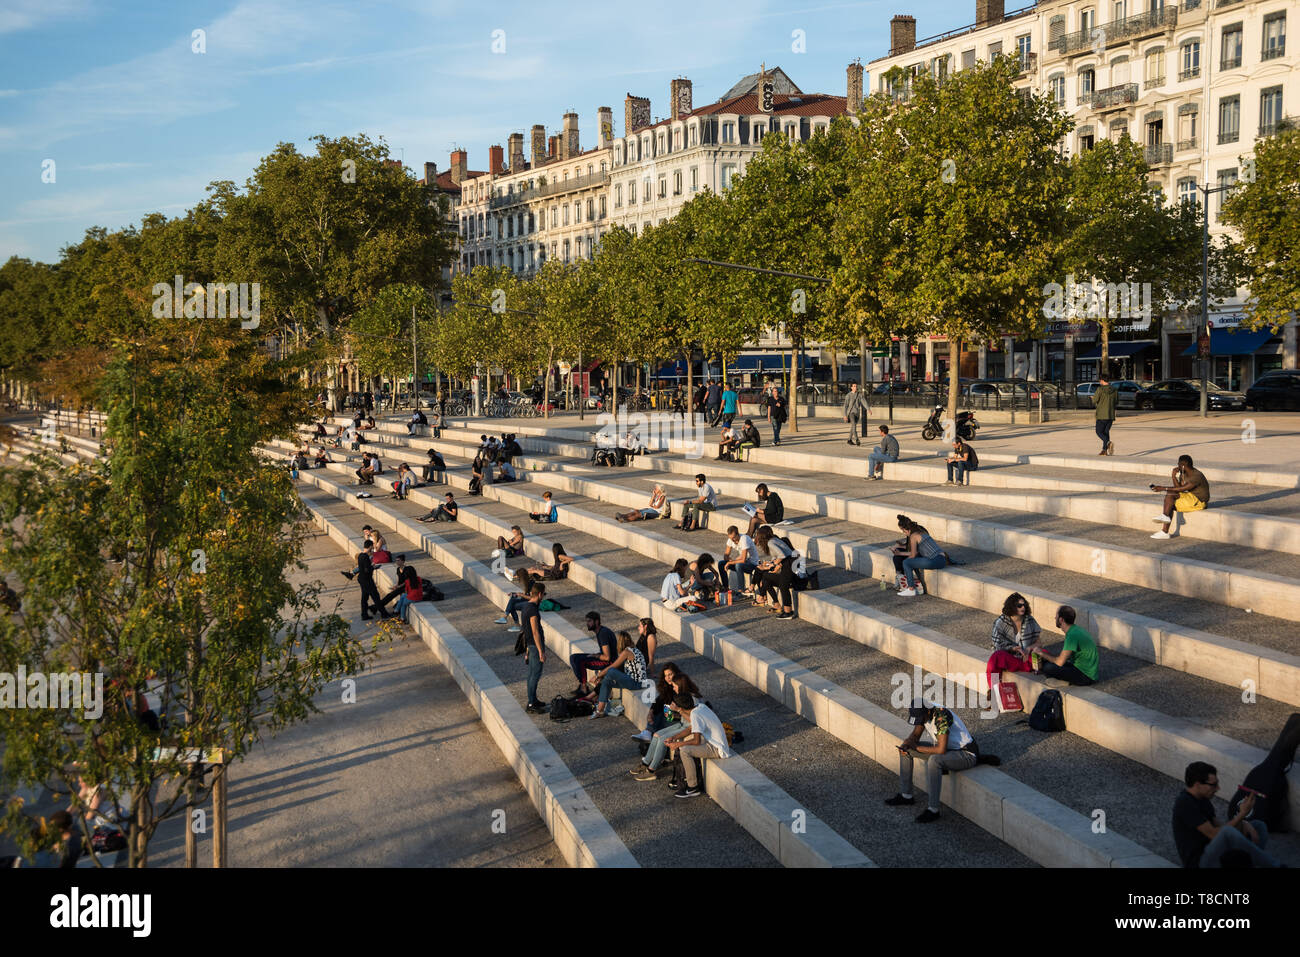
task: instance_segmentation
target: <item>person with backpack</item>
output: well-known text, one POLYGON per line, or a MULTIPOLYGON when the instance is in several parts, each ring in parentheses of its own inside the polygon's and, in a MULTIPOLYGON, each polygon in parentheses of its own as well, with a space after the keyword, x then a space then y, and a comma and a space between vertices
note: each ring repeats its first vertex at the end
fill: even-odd
POLYGON ((973 448, 961 439, 957 438, 953 441, 952 451, 946 460, 948 478, 945 484, 950 485, 959 485, 968 484, 967 473, 978 467, 978 458, 973 448))
POLYGON ((390 600, 398 598, 393 613, 404 622, 408 621, 407 610, 409 604, 423 600, 423 585, 413 566, 407 565, 404 554, 398 554, 395 558, 395 572, 397 584, 381 601, 381 607, 386 607, 390 600))
POLYGON ((995 684, 994 675, 1000 675, 1002 671, 1025 672, 1036 670, 1041 642, 1041 628, 1032 615, 1030 605, 1024 596, 1017 592, 1008 596, 1004 602, 1001 613, 994 623, 992 631, 993 651, 986 665, 986 676, 990 688, 995 684))
POLYGON ((919 698, 914 700, 909 710, 908 721, 913 728, 908 737, 899 743, 899 793, 883 802, 889 806, 910 806, 915 804, 912 788, 914 755, 920 755, 926 762, 926 787, 929 800, 927 808, 915 819, 917 823, 930 823, 940 818, 940 798, 943 773, 958 773, 979 764, 1001 764, 996 756, 981 756, 979 746, 958 715, 949 709, 931 706, 919 698), (928 731, 933 743, 926 745, 920 744, 922 731, 928 731))
POLYGON ((1099 677, 1099 656, 1097 646, 1092 636, 1081 626, 1076 624, 1077 612, 1072 606, 1064 605, 1058 609, 1055 621, 1057 628, 1065 633, 1063 650, 1053 657, 1044 647, 1040 652, 1039 672, 1047 677, 1065 680, 1071 685, 1086 686, 1094 684, 1099 677))
POLYGON ((590 718, 594 719, 606 716, 609 699, 615 687, 629 690, 640 691, 647 674, 647 663, 642 653, 635 645, 629 632, 624 630, 617 633, 617 655, 614 660, 596 674, 594 678, 598 686, 598 703, 590 718))
POLYGON ((556 523, 558 516, 558 509, 552 499, 552 493, 549 491, 545 491, 542 496, 538 511, 530 513, 530 518, 533 522, 544 523, 556 523))
POLYGON ((1117 388, 1111 384, 1109 372, 1103 370, 1099 376, 1099 384, 1093 396, 1095 411, 1095 431, 1103 446, 1098 455, 1113 455, 1114 446, 1109 436, 1116 416, 1117 388))
POLYGON ((684 735, 675 737, 667 743, 667 747, 680 755, 685 773, 685 784, 676 791, 676 798, 690 798, 702 794, 694 760, 723 759, 734 756, 721 720, 707 704, 698 703, 690 693, 680 693, 675 699, 675 704, 684 724, 689 724, 689 731, 684 735))
POLYGON ((1220 788, 1216 767, 1197 760, 1185 768, 1185 788, 1175 799, 1172 816, 1173 837, 1183 867, 1206 869, 1222 867, 1224 858, 1231 853, 1244 855, 1254 867, 1277 868, 1280 863, 1265 851, 1269 836, 1268 827, 1260 820, 1246 820, 1254 809, 1256 797, 1252 792, 1240 803, 1232 817, 1223 823, 1219 822, 1211 799, 1220 788))
POLYGON ((524 658, 528 671, 526 712, 532 714, 546 713, 548 707, 538 698, 537 691, 545 662, 544 631, 540 616, 540 604, 545 594, 545 586, 539 581, 535 581, 531 586, 527 602, 518 610, 525 644, 524 658))

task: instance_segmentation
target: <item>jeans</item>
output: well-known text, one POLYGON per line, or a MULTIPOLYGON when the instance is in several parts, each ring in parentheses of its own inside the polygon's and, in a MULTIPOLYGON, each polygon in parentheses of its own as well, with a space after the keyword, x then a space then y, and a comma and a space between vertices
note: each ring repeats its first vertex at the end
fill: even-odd
MULTIPOLYGON (((856 442, 860 441, 858 428, 859 422, 859 416, 850 414, 849 419, 850 429, 848 441, 852 442, 856 442)), ((863 424, 865 432, 865 421, 863 424)))
POLYGON ((872 451, 868 456, 868 475, 875 475, 878 468, 883 473, 882 465, 886 462, 897 462, 897 456, 887 455, 881 452, 877 449, 872 451))
POLYGON ((528 666, 527 691, 528 704, 536 706, 541 704, 537 698, 537 688, 543 669, 543 664, 537 651, 535 644, 530 643, 529 647, 526 653, 528 666))
POLYGON ((411 603, 404 591, 398 598, 395 606, 394 613, 404 622, 408 620, 407 610, 411 603))
MULTIPOLYGON (((941 755, 933 754, 920 755, 926 762, 926 787, 929 798, 929 809, 937 813, 939 811, 942 774, 944 770, 952 772, 968 769, 976 765, 978 756, 968 751, 962 750, 950 750, 941 755)), ((912 793, 913 752, 900 753, 899 794, 908 794, 912 793)))
POLYGON ((902 568, 909 584, 923 580, 922 576, 913 573, 917 570, 944 568, 947 563, 946 558, 942 555, 926 558, 919 555, 913 558, 907 558, 902 561, 902 568))
POLYGON ((524 597, 519 597, 511 595, 505 607, 505 613, 513 620, 516 625, 520 625, 517 609, 528 603, 528 599, 524 597))
POLYGON ((1110 442, 1110 433, 1114 420, 1112 419, 1097 419, 1095 428, 1097 436, 1103 444, 1103 451, 1110 442))
POLYGON ((1094 684, 1094 679, 1090 678, 1074 666, 1070 664, 1059 666, 1049 661, 1041 661, 1040 673, 1047 677, 1055 678, 1067 681, 1071 685, 1085 686, 1094 684))
POLYGON ((425 465, 423 469, 423 482, 427 484, 436 482, 442 484, 442 470, 433 465, 425 465))
POLYGON ((1264 851, 1269 839, 1267 828, 1263 822, 1253 820, 1249 822, 1259 835, 1258 846, 1234 827, 1222 827, 1217 835, 1205 848, 1198 864, 1198 868, 1220 868, 1223 855, 1230 851, 1238 851, 1246 853, 1251 859, 1253 866, 1275 868, 1279 866, 1278 861, 1264 851))
POLYGON ((954 481, 958 484, 962 484, 966 466, 965 462, 956 461, 951 462, 946 462, 947 466, 948 482, 954 481))
POLYGON ((641 761, 651 770, 657 770, 669 753, 666 742, 671 737, 686 729, 682 721, 677 721, 663 728, 655 733, 652 738, 647 753, 641 761))
POLYGON ((778 446, 780 443, 780 434, 783 422, 773 419, 771 422, 774 437, 772 442, 778 446))
POLYGON ((753 572, 756 566, 753 563, 743 562, 732 566, 728 570, 728 584, 730 589, 736 591, 744 590, 745 586, 745 576, 753 572))
POLYGON ((619 669, 612 669, 606 672, 605 676, 601 681, 598 693, 598 701, 602 704, 607 704, 614 687, 632 690, 640 690, 642 686, 640 682, 631 678, 619 669))
POLYGON ((711 405, 706 405, 705 414, 710 426, 716 426, 720 416, 720 404, 713 404, 711 405))

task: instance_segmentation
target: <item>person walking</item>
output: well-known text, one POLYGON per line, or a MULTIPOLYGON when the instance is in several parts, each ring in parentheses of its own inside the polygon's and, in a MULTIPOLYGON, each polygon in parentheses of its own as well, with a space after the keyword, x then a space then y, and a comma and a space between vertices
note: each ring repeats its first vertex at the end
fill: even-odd
POLYGON ((384 619, 391 617, 391 613, 386 610, 373 578, 374 570, 372 560, 373 542, 367 540, 362 552, 357 555, 356 578, 361 588, 361 620, 369 620, 372 616, 368 613, 372 608, 384 619))
POLYGON ((1099 377, 1100 384, 1095 393, 1094 398, 1096 425, 1096 434, 1103 444, 1099 455, 1113 455, 1114 445, 1110 438, 1110 433, 1116 414, 1117 390, 1110 382, 1109 373, 1103 372, 1099 377))
POLYGON ((767 411, 767 417, 773 431, 773 446, 779 446, 781 429, 788 416, 788 403, 777 386, 773 386, 768 398, 767 411))
POLYGON ((861 441, 859 437, 859 421, 860 419, 864 432, 868 414, 868 405, 865 397, 859 390, 858 383, 852 383, 849 392, 844 399, 843 412, 845 422, 851 424, 847 444, 861 446, 861 441))
POLYGON ((716 427, 721 414, 722 384, 715 380, 710 382, 706 393, 705 406, 706 418, 710 427, 716 427))
POLYGON ((732 423, 738 412, 738 395, 733 385, 729 384, 722 394, 722 420, 727 427, 731 427, 732 423))
POLYGON ((528 667, 526 711, 531 714, 545 713, 549 708, 537 698, 537 690, 545 661, 544 638, 544 631, 540 616, 540 604, 545 593, 545 586, 539 582, 534 582, 530 590, 527 601, 519 610, 522 632, 525 643, 525 663, 528 667))

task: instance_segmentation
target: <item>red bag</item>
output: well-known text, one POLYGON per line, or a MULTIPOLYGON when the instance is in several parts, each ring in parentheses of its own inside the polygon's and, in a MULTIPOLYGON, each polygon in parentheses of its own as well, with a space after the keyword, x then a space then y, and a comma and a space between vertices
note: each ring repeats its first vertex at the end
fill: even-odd
POLYGON ((999 682, 994 686, 999 713, 1013 712, 1023 712, 1023 703, 1017 685, 1013 682, 999 682))
POLYGON ((373 552, 371 557, 372 565, 378 565, 392 562, 391 554, 386 550, 378 550, 373 552))

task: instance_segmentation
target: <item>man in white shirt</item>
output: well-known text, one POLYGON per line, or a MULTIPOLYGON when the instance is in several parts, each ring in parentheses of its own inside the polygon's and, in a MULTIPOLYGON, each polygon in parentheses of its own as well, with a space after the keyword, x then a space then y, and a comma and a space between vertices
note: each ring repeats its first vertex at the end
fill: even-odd
POLYGON ((701 512, 710 512, 716 509, 716 493, 712 486, 708 484, 704 473, 698 473, 695 477, 695 482, 699 491, 698 497, 685 503, 684 508, 682 522, 677 528, 681 530, 691 531, 699 528, 699 516, 701 512))
POLYGON ((730 747, 721 720, 706 704, 696 704, 691 694, 680 694, 673 700, 683 720, 689 723, 690 733, 676 740, 668 741, 668 748, 679 748, 686 780, 686 784, 675 793, 677 798, 687 798, 697 796, 701 793, 700 782, 697 777, 694 759, 698 758, 702 760, 733 757, 734 753, 730 747))
POLYGON ((757 566, 759 557, 755 543, 749 535, 740 533, 738 526, 733 525, 728 528, 723 560, 723 570, 727 575, 729 589, 742 592, 745 588, 745 576, 753 571, 757 566))

